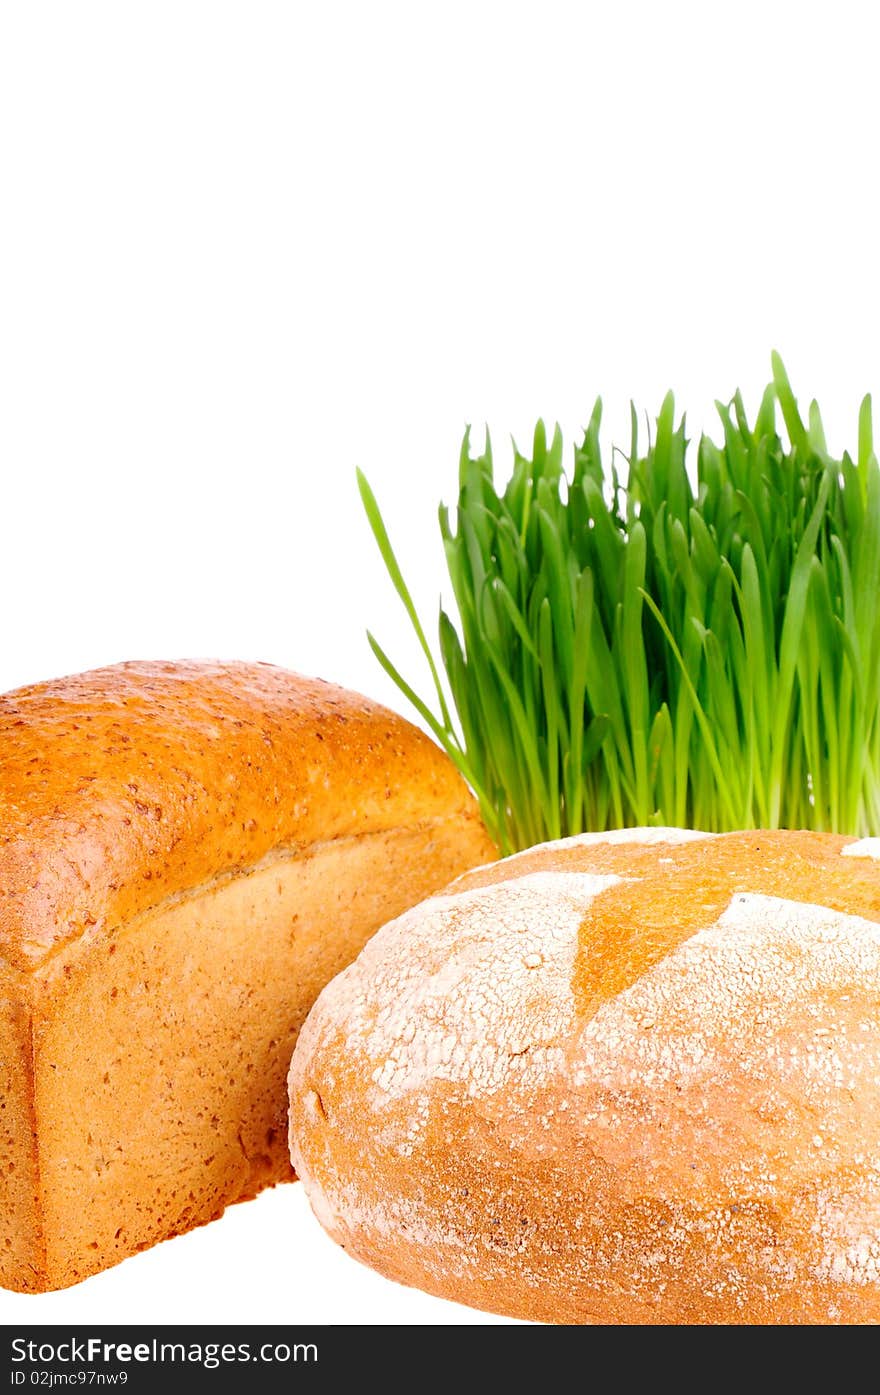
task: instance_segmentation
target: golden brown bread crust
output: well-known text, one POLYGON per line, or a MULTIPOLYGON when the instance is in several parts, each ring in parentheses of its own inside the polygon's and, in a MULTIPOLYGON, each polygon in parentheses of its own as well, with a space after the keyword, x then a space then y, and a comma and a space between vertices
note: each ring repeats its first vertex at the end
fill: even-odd
POLYGON ((877 1323, 880 1313, 880 844, 811 833, 744 833, 713 837, 672 830, 628 830, 554 843, 471 873, 378 932, 355 962, 322 992, 303 1029, 291 1065, 291 1154, 320 1221, 349 1252, 390 1277, 449 1298, 520 1317, 564 1323, 877 1323))
POLYGON ((442 751, 403 719, 356 694, 264 664, 136 663, 75 676, 0 697, 0 1233, 0 1283, 29 1292, 64 1286, 221 1213, 226 1205, 292 1176, 286 1142, 286 1073, 298 1029, 320 987, 352 958, 379 924, 494 852, 468 793, 442 751))
POLYGON ((267 664, 187 662, 124 663, 0 695, 0 889, 0 955, 17 968, 30 969, 63 944, 134 917, 168 897, 204 883, 222 872, 255 865, 270 851, 411 824, 440 812, 474 812, 467 790, 442 752, 409 722, 356 693, 267 664))

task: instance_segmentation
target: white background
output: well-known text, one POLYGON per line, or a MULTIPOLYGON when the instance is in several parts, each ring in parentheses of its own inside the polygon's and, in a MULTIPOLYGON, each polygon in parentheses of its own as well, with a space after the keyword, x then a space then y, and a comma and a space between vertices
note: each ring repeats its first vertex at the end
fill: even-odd
MULTIPOLYGON (((870 5, 750 4, 367 3, 4 3, 0 12, 0 575, 4 592, 0 687, 128 658, 211 655, 272 660, 400 703, 366 648, 364 628, 372 627, 410 675, 419 672, 416 651, 368 534, 354 486, 355 463, 368 471, 417 599, 432 623, 443 578, 435 506, 454 497, 458 447, 465 423, 491 426, 499 466, 508 466, 508 432, 526 444, 537 415, 560 421, 570 444, 601 391, 611 438, 624 445, 629 397, 653 414, 672 385, 694 431, 711 424, 713 399, 741 386, 753 412, 776 346, 802 399, 819 396, 831 447, 853 446, 861 393, 879 388, 876 35, 866 29, 870 5)), ((66 1292, 29 1298, 0 1292, 0 1323, 131 1321, 439 1323, 492 1319, 387 1283, 338 1252, 313 1220, 300 1187, 284 1187, 66 1292)))

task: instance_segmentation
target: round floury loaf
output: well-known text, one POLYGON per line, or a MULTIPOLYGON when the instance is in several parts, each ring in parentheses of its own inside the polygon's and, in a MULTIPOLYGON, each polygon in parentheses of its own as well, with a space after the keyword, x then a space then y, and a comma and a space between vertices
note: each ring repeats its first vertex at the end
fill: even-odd
POLYGON ((500 1314, 558 1323, 875 1323, 880 1314, 880 840, 795 832, 704 834, 672 829, 635 829, 550 843, 473 872, 383 928, 320 996, 299 1038, 290 1073, 292 1161, 321 1223, 350 1253, 390 1278, 500 1314))

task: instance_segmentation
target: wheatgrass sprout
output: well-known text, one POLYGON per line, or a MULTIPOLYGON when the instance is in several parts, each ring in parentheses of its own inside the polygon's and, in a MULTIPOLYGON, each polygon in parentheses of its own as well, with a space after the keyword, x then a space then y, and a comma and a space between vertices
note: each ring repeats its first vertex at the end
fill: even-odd
POLYGON ((430 705, 406 682, 372 634, 367 637, 378 659, 474 789, 489 831, 503 852, 583 831, 654 824, 706 829, 808 828, 860 835, 880 834, 880 469, 873 447, 870 397, 861 404, 856 457, 831 458, 815 401, 802 421, 781 360, 773 354, 771 382, 750 425, 740 394, 717 406, 722 438, 701 437, 690 476, 684 418, 677 423, 673 398, 667 395, 643 454, 634 409, 626 484, 605 471, 600 448, 601 401, 597 402, 568 476, 558 426, 549 442, 542 421, 535 428, 531 459, 514 447, 513 469, 501 493, 495 487, 491 446, 475 456, 465 433, 454 524, 443 506, 439 519, 457 617, 441 609, 435 659, 401 573, 368 481, 357 471, 363 504, 384 561, 425 654, 437 701, 430 705))

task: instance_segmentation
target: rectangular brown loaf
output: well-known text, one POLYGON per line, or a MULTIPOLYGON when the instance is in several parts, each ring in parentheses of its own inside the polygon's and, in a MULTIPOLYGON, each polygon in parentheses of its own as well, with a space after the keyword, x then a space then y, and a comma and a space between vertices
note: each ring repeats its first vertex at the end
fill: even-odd
POLYGON ((133 662, 23 689, 0 697, 0 1279, 8 1287, 35 1292, 69 1285, 151 1244, 218 1216, 225 1206, 291 1176, 286 1147, 286 1071, 300 1024, 320 988, 351 959, 379 925, 494 853, 471 797, 442 751, 403 719, 359 695, 267 665, 133 662))

